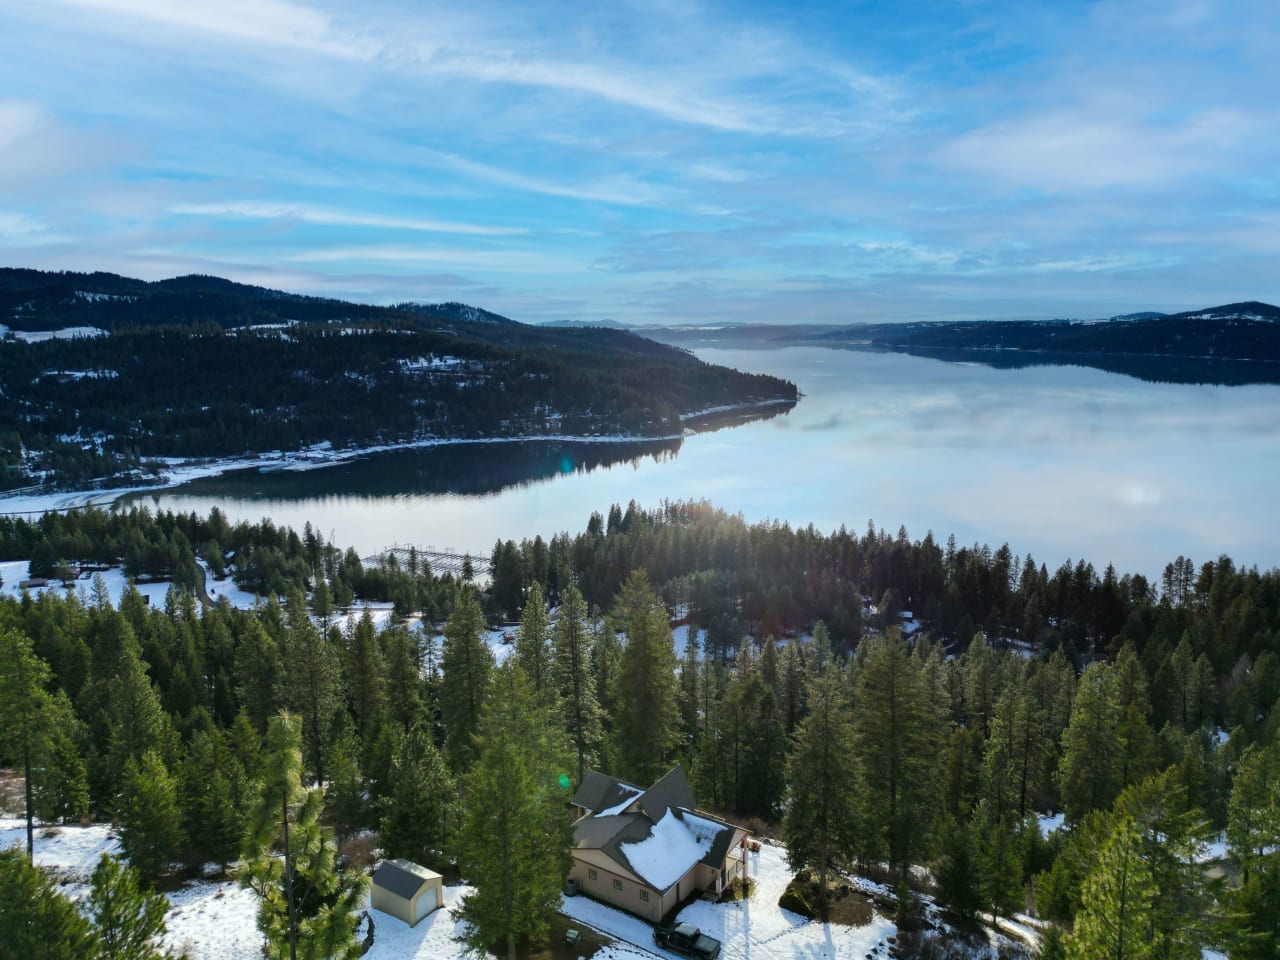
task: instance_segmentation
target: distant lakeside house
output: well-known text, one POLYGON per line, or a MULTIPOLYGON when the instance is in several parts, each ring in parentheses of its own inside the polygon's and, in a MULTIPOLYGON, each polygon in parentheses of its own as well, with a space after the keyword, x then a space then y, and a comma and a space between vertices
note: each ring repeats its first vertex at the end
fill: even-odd
POLYGON ((697 810, 693 791, 681 766, 676 766, 647 790, 589 770, 571 803, 575 809, 573 865, 569 875, 587 895, 657 923, 695 892, 719 896, 743 871, 747 830, 697 810))

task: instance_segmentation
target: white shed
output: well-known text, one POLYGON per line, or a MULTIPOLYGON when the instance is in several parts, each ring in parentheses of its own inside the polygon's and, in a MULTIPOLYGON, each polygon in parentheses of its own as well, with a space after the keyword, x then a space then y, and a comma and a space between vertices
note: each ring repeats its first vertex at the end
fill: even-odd
POLYGON ((371 906, 375 909, 400 919, 411 927, 443 904, 443 880, 439 873, 405 859, 383 860, 372 873, 371 906))

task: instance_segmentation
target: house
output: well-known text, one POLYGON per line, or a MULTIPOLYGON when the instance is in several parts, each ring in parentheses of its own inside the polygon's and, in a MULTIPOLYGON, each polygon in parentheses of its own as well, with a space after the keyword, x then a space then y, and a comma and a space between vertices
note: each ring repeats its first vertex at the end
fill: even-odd
POLYGON ((749 831, 697 810, 694 795, 682 767, 678 765, 646 790, 594 771, 588 772, 572 801, 575 812, 573 862, 570 876, 584 893, 654 922, 661 921, 689 896, 700 892, 718 895, 743 872, 745 842, 749 831))
POLYGON ((443 880, 439 873, 404 859, 382 860, 372 875, 371 892, 371 907, 402 920, 411 927, 443 904, 443 880))

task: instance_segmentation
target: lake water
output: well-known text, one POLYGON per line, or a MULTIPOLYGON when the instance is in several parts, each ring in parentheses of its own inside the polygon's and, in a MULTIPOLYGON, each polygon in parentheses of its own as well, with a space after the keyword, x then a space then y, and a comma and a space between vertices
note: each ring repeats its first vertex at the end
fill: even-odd
POLYGON ((1280 387, 1158 384, 1082 367, 1048 366, 1007 370, 893 354, 796 347, 767 351, 705 348, 696 352, 705 360, 796 381, 805 397, 788 413, 659 445, 496 444, 397 452, 309 473, 240 473, 133 499, 159 508, 204 513, 217 505, 233 520, 263 518, 300 529, 307 521, 337 544, 369 555, 393 544, 450 547, 487 554, 496 540, 583 530, 591 513, 633 500, 645 507, 667 499, 704 498, 751 521, 773 519, 830 531, 843 525, 861 533, 869 519, 895 533, 902 524, 914 540, 931 530, 940 542, 953 532, 962 545, 1003 543, 1054 568, 1067 558, 1154 576, 1180 553, 1199 563, 1227 552, 1241 565, 1280 566, 1280 387))

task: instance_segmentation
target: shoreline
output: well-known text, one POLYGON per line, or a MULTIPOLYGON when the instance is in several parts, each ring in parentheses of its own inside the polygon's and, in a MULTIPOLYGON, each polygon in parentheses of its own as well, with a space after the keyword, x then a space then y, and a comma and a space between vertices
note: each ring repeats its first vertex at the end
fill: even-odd
MULTIPOLYGON (((270 451, 247 457, 209 458, 152 458, 164 464, 158 483, 73 491, 57 491, 29 494, 0 494, 0 516, 36 518, 46 513, 110 506, 126 495, 169 490, 189 482, 239 471, 256 469, 260 472, 304 472, 338 466, 370 455, 443 446, 544 442, 583 444, 615 444, 658 443, 682 440, 699 432, 687 427, 681 433, 653 436, 614 434, 601 436, 550 434, 468 438, 425 437, 399 442, 336 450, 326 441, 293 451, 270 451)), ((797 402, 784 398, 772 400, 717 406, 680 415, 682 421, 797 402)))

